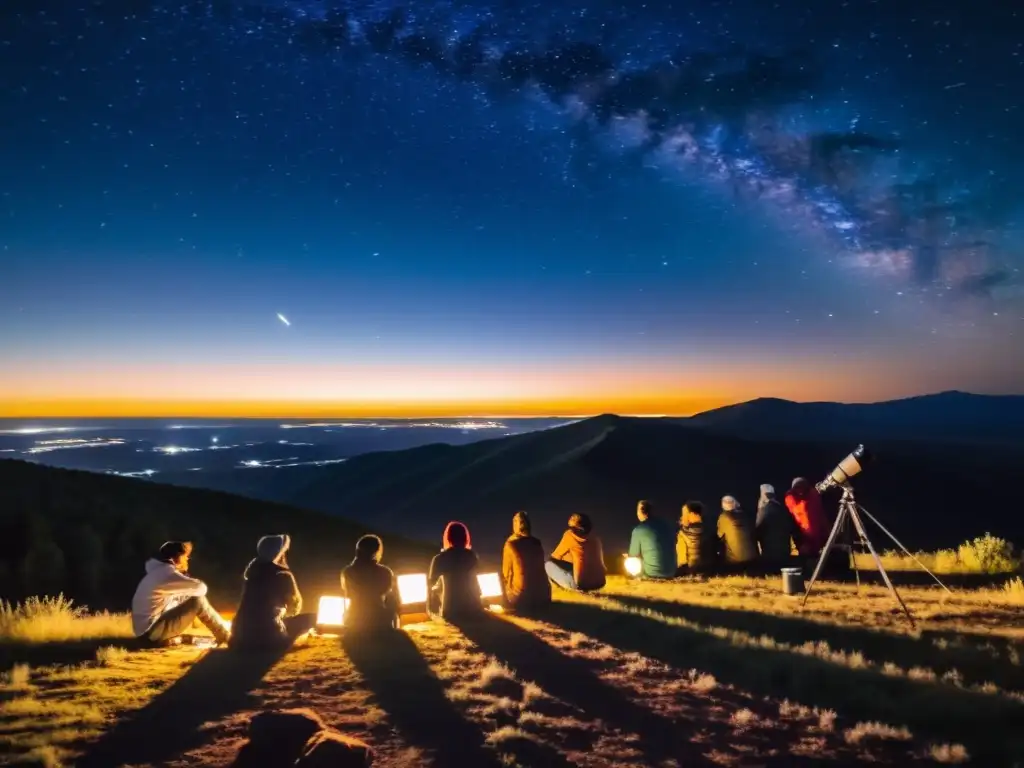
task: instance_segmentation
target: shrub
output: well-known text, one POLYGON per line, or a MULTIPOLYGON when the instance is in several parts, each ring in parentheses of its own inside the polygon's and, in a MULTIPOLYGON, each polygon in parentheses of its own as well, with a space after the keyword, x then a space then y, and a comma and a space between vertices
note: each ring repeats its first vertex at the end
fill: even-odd
POLYGON ((1020 560, 1014 557, 1013 546, 1005 540, 986 533, 985 536, 976 538, 972 541, 963 543, 958 549, 958 558, 967 571, 993 574, 1011 572, 1018 570, 1020 566, 1020 560))
POLYGON ((128 615, 103 612, 90 614, 85 607, 75 606, 72 601, 61 595, 54 597, 32 597, 19 604, 0 600, 0 642, 42 643, 47 642, 62 642, 107 637, 128 637, 132 634, 128 615))

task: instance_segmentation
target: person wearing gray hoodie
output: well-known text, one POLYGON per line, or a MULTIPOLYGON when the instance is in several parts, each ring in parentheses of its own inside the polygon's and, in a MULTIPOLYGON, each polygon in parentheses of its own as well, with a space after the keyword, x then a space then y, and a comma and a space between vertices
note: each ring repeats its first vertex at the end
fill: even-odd
POLYGON ((197 619, 210 630, 218 644, 225 644, 230 636, 230 627, 212 607, 206 597, 208 585, 187 575, 193 547, 192 542, 170 541, 162 545, 156 556, 145 563, 146 574, 138 585, 132 601, 132 621, 134 635, 144 642, 157 646, 169 644, 184 633, 197 619))
POLYGON ((316 619, 315 614, 302 614, 302 597, 286 559, 291 540, 287 534, 263 536, 257 543, 257 556, 248 565, 243 575, 244 582, 242 598, 234 619, 230 644, 232 648, 257 650, 287 647, 298 637, 307 633, 315 627, 316 619))

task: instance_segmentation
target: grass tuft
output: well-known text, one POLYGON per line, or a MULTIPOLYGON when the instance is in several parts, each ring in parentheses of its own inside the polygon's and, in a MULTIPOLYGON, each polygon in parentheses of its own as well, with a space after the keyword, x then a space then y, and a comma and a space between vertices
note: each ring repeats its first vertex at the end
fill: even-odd
POLYGON ((127 657, 129 652, 125 648, 114 646, 104 646, 96 650, 96 661, 99 666, 108 667, 116 664, 122 661, 127 657))
POLYGON ((969 762, 970 758, 967 750, 962 744, 938 744, 930 746, 929 755, 935 762, 949 764, 960 764, 969 762))
POLYGON ((131 637, 130 617, 126 614, 112 614, 107 612, 89 613, 85 607, 76 606, 61 594, 56 597, 32 597, 19 604, 0 600, 0 643, 14 643, 33 644, 85 640, 108 637, 131 637))
POLYGON ((852 744, 859 744, 868 739, 899 741, 911 740, 912 736, 907 728, 898 728, 879 722, 861 722, 845 732, 844 737, 846 742, 852 744))

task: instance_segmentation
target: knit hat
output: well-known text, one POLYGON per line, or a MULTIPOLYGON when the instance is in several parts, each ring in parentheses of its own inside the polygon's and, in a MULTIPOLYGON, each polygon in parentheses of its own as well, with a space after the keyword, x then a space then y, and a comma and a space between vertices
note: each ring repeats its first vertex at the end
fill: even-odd
POLYGON ((726 511, 730 511, 734 510, 739 507, 739 503, 734 497, 730 496, 724 496, 721 501, 721 505, 722 509, 726 511))
POLYGON ((764 497, 775 494, 775 490, 773 485, 769 484, 762 484, 760 487, 760 496, 764 497))
POLYGON ((266 562, 276 562, 288 549, 290 545, 290 536, 286 534, 279 535, 270 535, 262 537, 257 544, 257 559, 266 562))

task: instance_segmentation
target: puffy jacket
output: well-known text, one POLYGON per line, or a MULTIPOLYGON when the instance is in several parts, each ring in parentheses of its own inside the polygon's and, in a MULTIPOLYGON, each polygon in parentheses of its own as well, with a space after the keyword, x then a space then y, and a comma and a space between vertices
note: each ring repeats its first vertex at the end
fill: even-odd
POLYGON ((732 510, 724 510, 720 513, 717 524, 717 534, 722 543, 723 559, 725 563, 735 565, 748 563, 757 559, 758 551, 755 538, 754 521, 740 507, 732 510))
POLYGON ((257 647, 270 646, 289 640, 282 618, 295 615, 302 609, 302 598, 293 575, 287 567, 263 560, 252 560, 243 575, 244 581, 243 592, 239 607, 232 623, 230 646, 235 647, 257 647))
POLYGON ((795 486, 785 495, 785 503, 798 529, 798 549, 802 556, 813 556, 819 552, 826 542, 829 532, 829 523, 824 511, 820 495, 813 485, 806 482, 795 486))
POLYGON ((534 536, 512 535, 506 541, 503 548, 502 563, 502 582, 506 602, 511 609, 526 611, 543 607, 551 603, 551 585, 546 574, 544 565, 545 555, 541 541, 534 536))
POLYGON ((775 497, 768 497, 759 506, 756 521, 756 534, 762 557, 767 563, 778 564, 787 562, 791 554, 792 540, 796 527, 792 517, 787 509, 775 497))
POLYGON ((579 590, 590 591, 604 588, 606 581, 606 570, 603 557, 603 548, 600 538, 593 533, 583 536, 570 529, 566 531, 552 554, 552 559, 572 563, 574 579, 579 590))
POLYGON ((681 526, 677 534, 676 549, 677 562, 679 567, 685 566, 690 572, 706 572, 711 570, 715 567, 717 559, 717 540, 714 528, 706 526, 701 523, 696 523, 688 525, 681 526))

